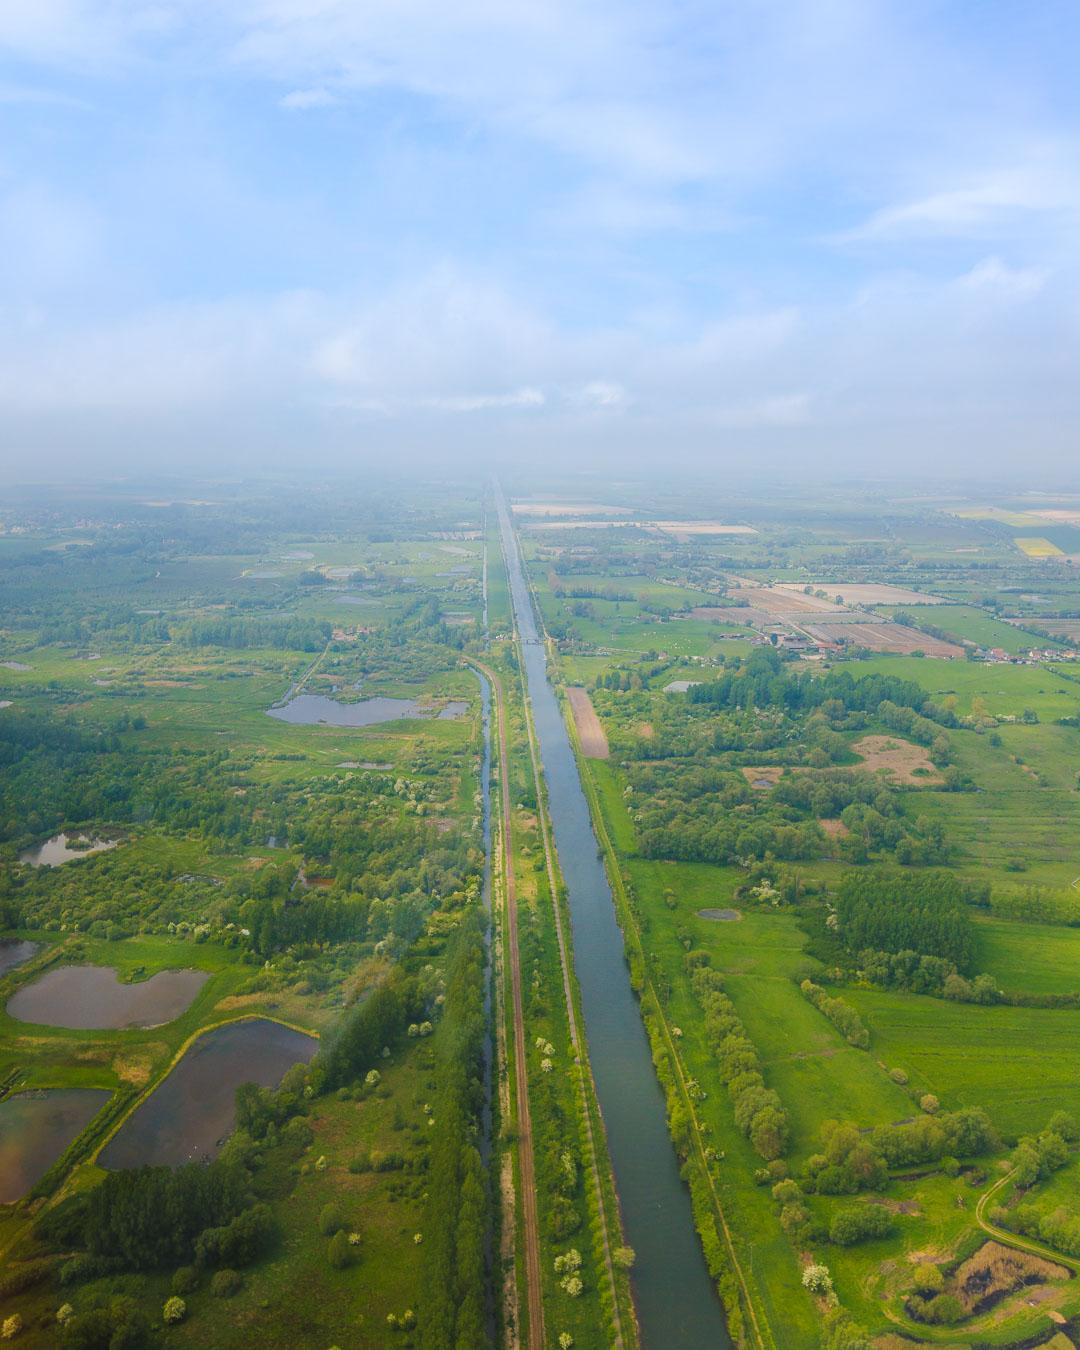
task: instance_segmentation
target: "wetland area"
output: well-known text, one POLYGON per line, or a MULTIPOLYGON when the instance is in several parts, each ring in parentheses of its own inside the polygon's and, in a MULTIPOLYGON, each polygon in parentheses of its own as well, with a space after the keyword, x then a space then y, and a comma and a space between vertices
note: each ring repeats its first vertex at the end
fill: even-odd
POLYGON ((21 1022, 83 1030, 104 1029, 152 1028, 172 1021, 188 1008, 209 977, 204 970, 164 970, 145 980, 129 983, 119 982, 115 970, 103 966, 57 966, 21 988, 9 999, 6 1010, 10 1016, 21 1022))

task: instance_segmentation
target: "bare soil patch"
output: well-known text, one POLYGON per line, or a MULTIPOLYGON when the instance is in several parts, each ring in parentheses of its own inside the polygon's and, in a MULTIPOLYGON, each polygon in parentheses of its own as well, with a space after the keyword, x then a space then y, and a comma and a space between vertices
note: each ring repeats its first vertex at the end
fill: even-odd
POLYGON ((640 737, 644 739, 653 739, 655 736, 655 729, 651 723, 644 722, 638 725, 637 732, 640 737))
POLYGON ((850 831, 840 818, 820 818, 818 822, 825 834, 831 838, 843 838, 850 835, 850 831))
MULTIPOLYGON (((813 589, 822 591, 834 602, 839 596, 845 603, 853 605, 901 604, 905 605, 934 604, 945 603, 940 597, 885 583, 849 583, 813 582, 813 589)), ((802 592, 802 588, 796 583, 778 583, 778 589, 802 592)))
POLYGON ((772 616, 817 613, 844 613, 844 608, 827 599, 805 594, 800 590, 785 589, 781 586, 769 587, 745 587, 738 590, 738 598, 747 600, 750 606, 763 611, 772 616))
POLYGON ((588 693, 584 688, 577 686, 569 686, 567 692, 583 752, 587 758, 608 759, 610 753, 606 735, 593 706, 588 693))
POLYGON ((785 772, 798 773, 807 772, 806 768, 802 766, 791 766, 774 765, 770 766, 761 766, 741 767, 741 771, 752 787, 762 790, 770 789, 777 784, 785 772))
POLYGON ((745 535, 758 533, 753 527, 742 524, 727 524, 714 521, 655 521, 649 523, 653 528, 677 535, 745 535))
POLYGON ((896 736, 869 735, 852 744, 852 749, 864 762, 864 767, 873 772, 883 771, 891 783, 914 785, 939 785, 943 780, 924 748, 896 736))
POLYGON ((929 657, 954 658, 964 655, 964 649, 956 644, 935 638, 899 624, 884 622, 876 624, 866 623, 843 623, 815 622, 805 630, 820 640, 834 642, 843 639, 853 645, 865 647, 873 651, 901 654, 922 651, 929 657))
POLYGON ((697 606, 688 611, 690 618, 708 621, 716 621, 734 625, 764 627, 773 621, 773 616, 762 609, 749 606, 697 606))

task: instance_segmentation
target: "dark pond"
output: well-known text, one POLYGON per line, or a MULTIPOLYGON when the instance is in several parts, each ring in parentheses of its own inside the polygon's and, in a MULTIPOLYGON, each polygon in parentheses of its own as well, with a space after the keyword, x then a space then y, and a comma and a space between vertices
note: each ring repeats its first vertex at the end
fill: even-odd
POLYGON ((521 637, 527 683, 549 796, 554 840, 566 883, 585 1030, 628 1242, 637 1254, 632 1280, 644 1348, 730 1347, 722 1310, 694 1226, 689 1191, 680 1177, 678 1160, 667 1127, 665 1102, 654 1069, 638 1003, 631 987, 611 891, 562 714, 547 676, 546 653, 536 626, 508 512, 500 492, 499 518, 513 607, 521 637))
POLYGON ((362 727, 419 715, 417 702, 413 700, 384 697, 374 697, 351 703, 340 702, 324 695, 300 694, 282 706, 269 709, 269 716, 297 725, 317 725, 322 724, 347 727, 362 727))
POLYGON ((146 980, 133 983, 120 983, 112 968, 93 966, 61 966, 50 970, 17 991, 8 1002, 6 1012, 19 1021, 76 1029, 114 1029, 155 1027, 172 1021, 187 1009, 209 977, 207 972, 194 970, 165 970, 146 980))
POLYGON ((84 1089, 52 1089, 17 1094, 0 1102, 0 1204, 10 1204, 24 1197, 104 1105, 111 1094, 106 1090, 84 1089))
POLYGON ((92 836, 70 835, 62 832, 32 849, 27 850, 19 855, 19 861, 36 865, 57 866, 70 861, 114 848, 121 842, 117 839, 106 839, 92 836))
POLYGON ((32 941, 13 939, 0 939, 0 976, 13 969, 23 964, 31 958, 39 948, 40 944, 32 941))
POLYGON ((318 1046, 318 1040, 265 1019, 229 1023, 200 1036, 164 1081, 131 1116, 97 1158, 101 1166, 115 1170, 147 1164, 177 1166, 185 1162, 214 1158, 235 1124, 235 1090, 243 1082, 254 1082, 266 1087, 275 1087, 292 1064, 310 1061, 318 1046))

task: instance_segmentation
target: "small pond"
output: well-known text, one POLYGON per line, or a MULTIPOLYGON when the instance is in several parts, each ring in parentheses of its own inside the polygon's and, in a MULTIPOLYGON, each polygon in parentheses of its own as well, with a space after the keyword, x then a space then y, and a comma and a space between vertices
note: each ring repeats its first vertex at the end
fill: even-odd
POLYGON ((43 843, 20 854, 19 861, 35 865, 56 866, 100 852, 107 851, 117 846, 121 840, 68 834, 61 832, 43 843))
POLYGON ((442 708, 438 714, 440 720, 444 719, 448 720, 460 718, 467 711, 468 705, 466 701, 451 700, 442 708))
POLYGON ((0 976, 28 961, 40 947, 39 943, 27 940, 11 939, 0 939, 0 976))
POLYGON ((348 727, 362 727, 420 715, 416 700, 382 697, 372 697, 352 703, 340 702, 324 695, 300 694, 282 706, 268 709, 269 716, 297 725, 328 725, 348 727))
POLYGON ((110 1098, 109 1091, 93 1089, 51 1089, 16 1094, 0 1102, 0 1204, 13 1203, 27 1194, 110 1098))
POLYGON ((201 1036, 162 1083, 130 1117, 98 1157, 101 1166, 114 1169, 151 1165, 177 1166, 190 1161, 213 1159, 235 1125, 235 1090, 241 1083, 250 1082, 273 1088, 294 1063, 310 1061, 318 1046, 317 1039, 265 1019, 228 1023, 201 1036))
POLYGON ((24 672, 29 672, 32 668, 29 664, 15 660, 5 660, 0 663, 0 667, 13 671, 24 672))
POLYGON ((709 920, 723 922, 735 922, 741 919, 740 911, 729 908, 705 908, 697 911, 698 917, 709 920))
POLYGON ((21 988, 9 999, 6 1011, 16 1020, 44 1025, 78 1029, 119 1029, 156 1027, 172 1021, 187 1009, 209 977, 208 972, 195 970, 168 970, 159 972, 149 979, 133 983, 119 983, 115 970, 105 967, 81 965, 55 967, 21 988))

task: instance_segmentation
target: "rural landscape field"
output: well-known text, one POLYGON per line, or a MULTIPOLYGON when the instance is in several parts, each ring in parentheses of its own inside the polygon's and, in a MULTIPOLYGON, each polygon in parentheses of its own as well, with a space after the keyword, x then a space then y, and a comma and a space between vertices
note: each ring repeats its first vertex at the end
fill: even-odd
POLYGON ((546 1347, 741 1345, 756 1347, 1068 1346, 1080 1337, 1080 680, 1072 530, 1080 537, 1080 499, 910 492, 897 501, 861 487, 801 495, 623 480, 592 497, 578 478, 308 484, 181 482, 8 492, 0 512, 0 916, 0 1317, 4 1336, 31 1345, 546 1347), (1024 546, 1037 509, 1060 552, 1024 546))

